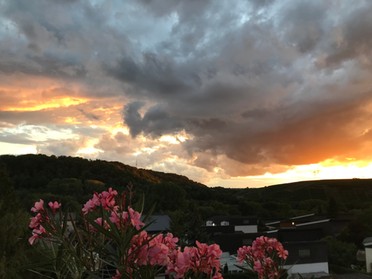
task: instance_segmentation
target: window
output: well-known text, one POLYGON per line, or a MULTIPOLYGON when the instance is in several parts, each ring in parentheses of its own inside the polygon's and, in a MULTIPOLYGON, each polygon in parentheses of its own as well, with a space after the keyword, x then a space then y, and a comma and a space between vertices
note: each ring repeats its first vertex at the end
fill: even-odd
POLYGON ((306 258, 310 257, 310 249, 299 249, 298 253, 300 258, 306 258))
POLYGON ((208 220, 207 222, 206 220, 206 226, 213 226, 214 225, 212 220, 208 220))

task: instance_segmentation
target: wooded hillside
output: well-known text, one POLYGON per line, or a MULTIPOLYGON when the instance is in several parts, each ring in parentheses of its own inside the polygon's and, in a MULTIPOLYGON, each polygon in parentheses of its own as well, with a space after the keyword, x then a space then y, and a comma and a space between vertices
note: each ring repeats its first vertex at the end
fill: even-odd
POLYGON ((324 215, 335 214, 369 208, 372 204, 372 179, 305 181, 259 188, 236 189, 217 187, 211 188, 180 175, 136 168, 121 163, 61 156, 61 157, 41 155, 23 155, 19 156, 3 155, 0 159, 0 168, 3 174, 7 176, 25 208, 29 208, 36 198, 57 199, 72 205, 79 205, 90 197, 93 191, 101 191, 111 186, 121 191, 131 184, 138 197, 144 195, 148 205, 156 203, 156 211, 163 212, 182 210, 192 207, 197 208, 203 218, 213 215, 229 214, 234 215, 254 215, 264 219, 282 218, 309 213, 316 213, 324 215))

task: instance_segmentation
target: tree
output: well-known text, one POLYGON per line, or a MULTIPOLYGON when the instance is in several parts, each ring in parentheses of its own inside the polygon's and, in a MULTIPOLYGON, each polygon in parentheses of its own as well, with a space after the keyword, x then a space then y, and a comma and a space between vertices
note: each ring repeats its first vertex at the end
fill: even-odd
POLYGON ((371 220, 372 212, 372 208, 368 208, 368 209, 362 211, 355 216, 354 220, 351 221, 346 228, 340 235, 340 239, 347 242, 354 243, 357 247, 362 248, 364 248, 362 244, 363 240, 367 237, 368 237, 372 236, 372 225, 371 220))
POLYGON ((0 238, 0 279, 11 278, 15 279, 20 278, 35 278, 28 272, 27 267, 31 264, 30 259, 35 258, 29 255, 30 251, 27 241, 29 215, 21 209, 20 205, 13 187, 5 170, 0 168, 0 238))
POLYGON ((324 239, 326 240, 328 251, 328 256, 329 262, 331 265, 335 265, 343 267, 350 267, 351 265, 356 263, 356 258, 357 248, 355 244, 339 240, 331 236, 329 236, 324 239))

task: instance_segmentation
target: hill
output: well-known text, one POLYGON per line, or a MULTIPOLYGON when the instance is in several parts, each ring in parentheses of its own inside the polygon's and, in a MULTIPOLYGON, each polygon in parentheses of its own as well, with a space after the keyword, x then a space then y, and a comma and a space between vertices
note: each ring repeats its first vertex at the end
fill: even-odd
POLYGON ((8 155, 4 155, 0 156, 0 167, 10 180, 16 190, 20 195, 25 205, 27 204, 27 199, 38 196, 59 198, 63 200, 74 200, 81 203, 92 195, 93 191, 101 191, 109 187, 113 187, 121 191, 132 185, 135 192, 140 195, 144 194, 149 197, 157 196, 161 191, 164 198, 167 198, 167 194, 182 197, 188 193, 188 198, 197 198, 198 192, 208 190, 207 186, 193 181, 184 176, 174 174, 136 168, 117 162, 111 162, 100 160, 89 160, 77 157, 55 156, 40 155, 22 155, 18 156, 8 155))
POLYGON ((0 167, 11 182, 24 207, 29 208, 33 201, 41 197, 47 199, 57 199, 76 206, 87 200, 91 195, 93 191, 101 191, 111 186, 121 191, 131 185, 137 197, 144 195, 148 205, 156 203, 156 210, 160 212, 170 212, 195 208, 203 219, 211 215, 255 215, 263 219, 279 218, 310 213, 316 213, 326 215, 349 212, 353 210, 361 210, 372 206, 372 179, 326 180, 297 182, 258 188, 235 189, 218 187, 211 188, 180 175, 136 168, 119 162, 112 162, 100 160, 90 160, 76 157, 36 155, 1 155, 0 160, 0 167))

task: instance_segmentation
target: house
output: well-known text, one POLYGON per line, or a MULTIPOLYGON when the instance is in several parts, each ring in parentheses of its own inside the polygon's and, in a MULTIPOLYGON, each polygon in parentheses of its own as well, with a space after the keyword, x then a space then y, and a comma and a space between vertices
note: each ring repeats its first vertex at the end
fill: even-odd
POLYGON ((167 215, 151 215, 146 221, 146 225, 149 225, 146 227, 146 231, 151 234, 154 234, 168 232, 170 229, 170 224, 171 220, 169 216, 167 215))
POLYGON ((365 253, 366 265, 366 269, 367 273, 371 273, 372 271, 372 237, 368 237, 363 240, 363 244, 365 248, 365 253))
MULTIPOLYGON (((331 224, 331 219, 317 216, 314 214, 309 214, 282 220, 269 222, 265 224, 269 231, 258 232, 257 218, 249 217, 234 217, 218 216, 209 218, 206 222, 204 228, 209 234, 211 240, 220 245, 221 250, 232 255, 236 254, 239 247, 246 245, 251 245, 256 238, 262 235, 278 239, 289 253, 286 263, 284 267, 288 270, 288 275, 294 277, 300 276, 317 278, 329 276, 328 254, 326 242, 322 241, 323 237, 329 234, 337 233, 337 231, 330 230, 331 224)), ((228 256, 226 262, 227 264, 230 258, 235 256, 228 256)), ((371 262, 372 260, 372 240, 371 242, 371 262)), ((344 223, 340 223, 340 228, 344 223)))
POLYGON ((297 216, 287 219, 265 223, 266 227, 272 230, 266 231, 267 237, 275 237, 281 242, 289 254, 286 263, 286 269, 288 269, 288 274, 294 276, 300 273, 302 277, 320 277, 327 276, 329 273, 328 256, 327 245, 322 239, 327 235, 335 235, 340 232, 341 228, 346 224, 343 222, 336 221, 337 226, 333 226, 333 219, 327 218, 313 214, 307 214, 305 215, 297 216))
POLYGON ((294 275, 301 274, 302 277, 306 277, 307 274, 312 275, 309 277, 316 277, 313 275, 318 274, 322 276, 329 274, 329 267, 328 262, 327 247, 325 242, 319 241, 315 241, 311 242, 307 241, 298 241, 294 242, 289 242, 283 243, 286 250, 288 250, 289 255, 287 259, 285 267, 288 271, 288 275, 294 275))
POLYGON ((291 228, 279 229, 279 230, 267 232, 267 237, 275 237, 281 242, 286 250, 288 250, 288 256, 285 267, 288 271, 288 275, 293 276, 299 274, 303 277, 321 277, 329 275, 328 255, 326 242, 321 240, 324 236, 322 229, 310 229, 293 227, 291 228))
POLYGON ((234 232, 232 233, 228 233, 218 234, 210 236, 211 240, 219 245, 222 251, 227 252, 231 254, 236 254, 238 249, 243 246, 247 246, 251 245, 254 240, 259 236, 262 234, 256 233, 250 233, 246 234, 241 232, 234 232))
POLYGON ((244 245, 251 245, 252 241, 258 236, 259 236, 258 231, 257 218, 253 217, 243 216, 215 216, 208 219, 205 223, 204 229, 209 236, 210 240, 218 244, 223 252, 227 252, 231 254, 236 254, 238 248, 244 245))
POLYGON ((251 233, 257 233, 258 229, 257 218, 253 217, 243 216, 215 216, 210 218, 206 221, 205 226, 207 231, 215 231, 213 232, 219 231, 223 232, 224 231, 234 232, 251 233))

